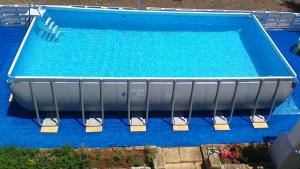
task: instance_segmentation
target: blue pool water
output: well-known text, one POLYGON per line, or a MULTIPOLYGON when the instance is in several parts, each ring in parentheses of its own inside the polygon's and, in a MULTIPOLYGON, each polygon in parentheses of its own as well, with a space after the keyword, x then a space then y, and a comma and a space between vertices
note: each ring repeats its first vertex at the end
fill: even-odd
POLYGON ((14 76, 54 76, 103 77, 246 77, 269 76, 285 76, 290 74, 254 20, 250 15, 192 14, 169 14, 103 11, 92 12, 59 10, 51 10, 47 11, 45 18, 50 15, 60 28, 61 34, 57 41, 46 39, 39 27, 40 22, 36 22, 27 40, 12 74, 14 76))
MULTIPOLYGON (((80 122, 80 113, 76 114, 62 114, 62 119, 58 134, 43 134, 39 132, 40 127, 31 120, 35 117, 34 112, 29 112, 23 109, 15 103, 8 102, 10 91, 6 83, 8 70, 15 55, 24 34, 24 27, 0 28, 0 110, 0 146, 11 145, 26 147, 35 147, 40 148, 55 147, 68 144, 78 147, 82 146, 91 147, 133 146, 139 145, 174 146, 198 146, 203 144, 222 143, 261 142, 274 140, 280 133, 289 131, 300 118, 300 90, 299 85, 295 90, 289 100, 277 107, 275 113, 270 120, 268 129, 254 129, 249 120, 249 114, 244 114, 234 115, 232 122, 230 126, 232 130, 223 132, 215 131, 211 123, 211 113, 205 115, 194 114, 190 126, 190 132, 174 132, 170 123, 170 114, 162 113, 151 113, 147 128, 147 132, 139 133, 131 133, 127 124, 126 112, 115 112, 107 115, 102 133, 85 133, 85 129, 80 122)), ((296 72, 300 74, 300 58, 288 50, 292 47, 297 44, 299 36, 298 32, 270 31, 269 33, 274 41, 296 72)))

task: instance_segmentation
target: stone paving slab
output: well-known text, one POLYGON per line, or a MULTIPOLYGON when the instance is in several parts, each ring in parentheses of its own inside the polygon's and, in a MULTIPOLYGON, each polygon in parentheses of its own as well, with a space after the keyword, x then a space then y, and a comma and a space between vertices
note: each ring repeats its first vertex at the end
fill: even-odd
POLYGON ((168 163, 176 163, 180 162, 180 157, 178 148, 162 148, 162 152, 163 152, 165 158, 165 162, 168 163))
POLYGON ((171 164, 166 164, 166 169, 195 169, 195 167, 194 163, 169 163, 171 164))
POLYGON ((202 160, 201 152, 200 151, 200 147, 181 147, 179 148, 180 160, 182 162, 201 162, 202 160))
POLYGON ((227 169, 251 169, 245 164, 229 164, 225 166, 226 168, 227 169))
POLYGON ((196 162, 194 163, 195 169, 202 169, 202 162, 196 162))
POLYGON ((156 158, 154 160, 154 168, 157 169, 165 169, 165 159, 164 155, 161 150, 162 149, 158 149, 158 151, 156 155, 156 158))

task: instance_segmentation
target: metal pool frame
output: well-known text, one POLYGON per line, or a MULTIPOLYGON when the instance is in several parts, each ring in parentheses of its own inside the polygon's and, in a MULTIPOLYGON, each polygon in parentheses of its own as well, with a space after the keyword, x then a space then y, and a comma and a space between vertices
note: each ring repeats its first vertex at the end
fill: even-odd
MULTIPOLYGON (((262 26, 254 15, 252 15, 263 33, 291 74, 291 76, 250 77, 199 78, 149 78, 145 77, 141 78, 137 77, 122 78, 90 77, 62 77, 40 76, 12 76, 12 72, 24 45, 35 22, 36 18, 34 18, 23 40, 11 67, 8 74, 8 83, 16 101, 29 109, 35 110, 36 115, 39 125, 44 126, 40 119, 40 110, 45 111, 55 111, 57 118, 57 125, 60 123, 59 112, 66 110, 61 104, 58 99, 62 94, 57 91, 57 84, 72 84, 77 86, 73 88, 72 93, 77 93, 75 100, 78 98, 78 108, 74 109, 81 111, 83 123, 86 127, 86 111, 101 111, 102 125, 104 121, 104 112, 114 110, 109 108, 106 110, 105 100, 111 96, 102 94, 106 91, 102 89, 108 84, 119 83, 126 87, 125 93, 129 125, 131 122, 131 113, 134 111, 141 111, 145 112, 145 124, 147 124, 149 111, 171 111, 171 120, 174 125, 174 113, 177 111, 188 111, 188 118, 187 123, 190 123, 193 110, 212 110, 214 119, 218 114, 218 110, 228 110, 230 113, 228 122, 229 124, 236 109, 252 109, 251 115, 252 119, 257 113, 257 109, 269 109, 269 115, 266 121, 270 119, 275 105, 285 100, 290 94, 297 84, 297 78, 296 74, 280 52, 262 26), (153 84, 159 84, 162 90, 164 85, 171 90, 169 97, 170 102, 163 108, 156 107, 155 109, 151 109, 151 100, 150 95, 159 91, 150 92, 153 84), (90 109, 87 103, 84 92, 86 88, 85 85, 93 83, 99 90, 99 102, 98 108, 90 109), (213 101, 208 105, 202 109, 200 105, 195 104, 195 100, 197 89, 202 86, 203 91, 209 88, 216 91, 212 95, 213 101), (143 92, 145 95, 145 101, 141 108, 135 108, 132 105, 132 93, 134 93, 133 86, 138 83, 144 85, 143 92), (190 92, 184 101, 175 96, 179 90, 182 95, 183 88, 176 90, 180 84, 191 85, 189 90, 190 92), (45 103, 47 92, 41 89, 46 84, 49 90, 51 106, 49 107, 50 103, 45 103), (240 95, 247 97, 244 106, 238 106, 237 102, 240 95), (255 90, 247 93, 241 89, 243 84, 249 91, 252 84, 256 85, 255 90), (179 102, 185 102, 185 106, 180 108, 176 107, 179 102), (44 98, 40 100, 40 93, 44 94, 44 98), (230 92, 228 87, 228 83, 232 89, 230 92), (271 92, 264 92, 270 88, 271 92), (216 86, 215 90, 212 86, 216 86), (221 103, 225 101, 227 104, 221 103), (203 87, 207 85, 210 87, 203 87), (32 106, 28 105, 30 102, 32 106)), ((161 13, 161 11, 147 11, 129 10, 137 12, 150 12, 161 13)), ((79 9, 76 7, 66 7, 66 9, 79 9)), ((198 12, 177 12, 180 13, 200 13, 198 12)), ((92 9, 94 10, 112 10, 110 9, 92 9)), ((61 87, 60 91, 68 88, 66 87, 61 87)), ((84 10, 92 10, 90 9, 78 8, 84 10)), ((226 13, 231 15, 237 13, 226 13)), ((115 110, 126 110, 123 108, 115 110)), ((116 10, 119 11, 128 11, 126 10, 116 10)))

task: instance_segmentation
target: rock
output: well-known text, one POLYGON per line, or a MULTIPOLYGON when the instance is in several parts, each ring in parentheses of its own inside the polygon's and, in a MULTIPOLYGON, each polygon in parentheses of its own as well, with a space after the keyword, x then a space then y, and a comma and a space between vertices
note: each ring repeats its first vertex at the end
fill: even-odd
POLYGON ((166 169, 195 169, 195 165, 192 163, 173 163, 169 164, 166 164, 166 169))
POLYGON ((165 162, 168 163, 175 163, 180 162, 179 148, 178 150, 178 148, 162 148, 162 152, 163 152, 165 158, 165 162))
POLYGON ((154 166, 155 169, 165 169, 165 159, 164 154, 160 151, 158 151, 156 155, 156 157, 153 162, 154 166))
POLYGON ((197 162, 195 161, 200 162, 198 161, 202 162, 202 158, 201 154, 200 149, 199 147, 180 147, 179 150, 180 158, 181 162, 197 162))
POLYGON ((210 169, 221 169, 222 167, 222 165, 218 154, 212 154, 208 156, 209 164, 210 169))

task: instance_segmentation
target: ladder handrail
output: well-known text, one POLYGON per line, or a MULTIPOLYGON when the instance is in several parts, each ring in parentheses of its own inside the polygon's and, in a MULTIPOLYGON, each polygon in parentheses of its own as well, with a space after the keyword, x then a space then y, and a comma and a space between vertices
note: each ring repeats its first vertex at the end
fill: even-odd
MULTIPOLYGON (((34 9, 36 9, 39 15, 43 21, 44 23, 45 21, 40 11, 40 9, 37 5, 36 1, 34 0, 32 0, 32 4, 34 9)), ((39 6, 44 7, 44 1, 42 0, 39 1, 43 3, 39 3, 42 4, 39 6)), ((31 10, 31 5, 30 8, 31 10)))
MULTIPOLYGON (((40 6, 44 7, 42 6, 45 6, 45 1, 43 0, 39 0, 40 4, 39 2, 40 6)), ((36 0, 32 0, 32 5, 33 3, 36 8, 37 5, 36 0)))

